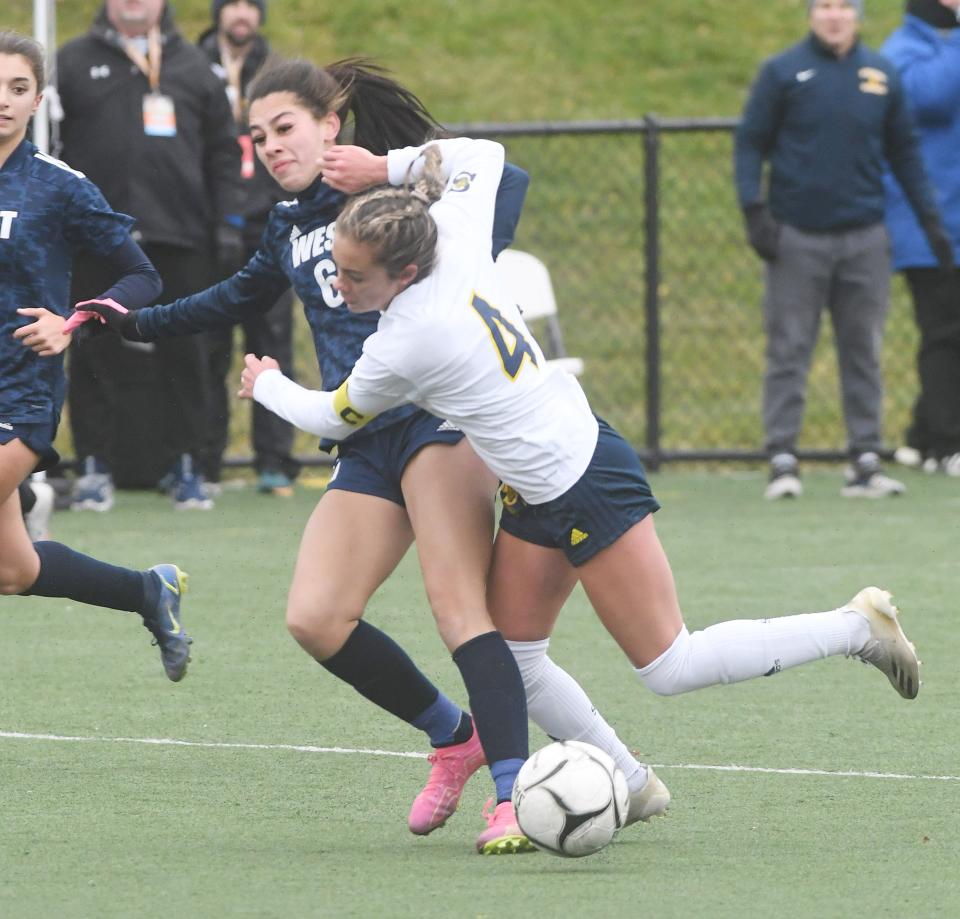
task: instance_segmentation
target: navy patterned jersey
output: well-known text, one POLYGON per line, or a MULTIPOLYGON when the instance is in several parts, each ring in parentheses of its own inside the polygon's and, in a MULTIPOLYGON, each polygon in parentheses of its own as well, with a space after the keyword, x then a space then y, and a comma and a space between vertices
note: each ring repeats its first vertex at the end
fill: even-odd
POLYGON ((125 241, 134 222, 130 217, 114 212, 94 184, 61 162, 39 152, 35 145, 24 139, 0 168, 0 422, 45 422, 62 404, 64 393, 63 355, 39 357, 13 337, 14 330, 34 320, 16 313, 21 307, 43 307, 64 316, 70 314, 69 293, 73 250, 82 249, 97 255, 109 255, 125 241))
MULTIPOLYGON (((185 334, 232 324, 269 309, 283 291, 292 286, 301 301, 313 335, 324 390, 335 390, 347 377, 361 353, 363 343, 376 329, 380 313, 350 314, 332 283, 336 271, 331 252, 335 220, 346 198, 318 180, 294 200, 281 202, 272 209, 257 253, 240 272, 207 290, 158 306, 137 311, 138 330, 147 339, 185 334)), ((417 410, 410 404, 385 412, 364 428, 363 435, 380 429, 417 410)))

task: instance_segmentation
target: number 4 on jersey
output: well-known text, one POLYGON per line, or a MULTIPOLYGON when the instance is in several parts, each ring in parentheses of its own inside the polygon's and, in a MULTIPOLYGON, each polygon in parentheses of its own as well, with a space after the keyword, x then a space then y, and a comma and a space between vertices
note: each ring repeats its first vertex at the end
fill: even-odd
POLYGON ((533 365, 537 367, 537 360, 534 350, 518 329, 495 308, 491 306, 475 294, 471 305, 486 325, 494 345, 498 351, 504 371, 511 379, 515 379, 523 367, 524 359, 528 358, 533 365))

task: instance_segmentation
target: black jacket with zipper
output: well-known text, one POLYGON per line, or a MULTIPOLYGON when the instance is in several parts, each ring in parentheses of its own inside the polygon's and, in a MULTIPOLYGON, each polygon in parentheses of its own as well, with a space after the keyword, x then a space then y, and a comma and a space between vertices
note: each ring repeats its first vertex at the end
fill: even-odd
POLYGON ((239 224, 243 195, 240 176, 240 154, 232 114, 221 83, 213 74, 203 53, 177 31, 168 5, 161 20, 162 52, 159 92, 174 99, 176 130, 175 136, 148 136, 143 129, 143 100, 150 91, 148 79, 124 52, 120 36, 101 10, 88 33, 63 45, 57 56, 58 88, 64 111, 60 156, 73 168, 85 173, 101 190, 114 209, 131 215, 138 221, 133 235, 142 244, 164 244, 208 252, 219 223, 239 224))

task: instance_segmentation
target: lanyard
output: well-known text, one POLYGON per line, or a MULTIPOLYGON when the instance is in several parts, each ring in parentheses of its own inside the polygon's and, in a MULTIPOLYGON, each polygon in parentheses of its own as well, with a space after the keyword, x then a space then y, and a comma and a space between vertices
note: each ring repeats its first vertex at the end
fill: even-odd
POLYGON ((230 89, 229 96, 235 121, 239 124, 243 121, 244 111, 244 100, 241 88, 241 75, 245 58, 241 56, 232 54, 227 42, 221 39, 218 43, 222 65, 225 71, 230 89))
POLYGON ((152 92, 157 92, 159 88, 162 52, 159 26, 153 26, 147 33, 147 55, 145 56, 133 42, 125 38, 123 42, 123 48, 128 57, 140 70, 147 78, 152 92))

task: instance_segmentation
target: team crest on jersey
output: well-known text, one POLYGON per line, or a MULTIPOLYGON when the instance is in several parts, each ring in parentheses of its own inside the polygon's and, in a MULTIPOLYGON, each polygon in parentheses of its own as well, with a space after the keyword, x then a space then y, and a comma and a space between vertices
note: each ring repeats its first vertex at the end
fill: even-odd
POLYGON ((462 192, 467 191, 470 187, 472 182, 476 177, 476 173, 470 173, 466 171, 462 171, 452 178, 450 185, 450 190, 456 192, 462 192))
POLYGON ((860 86, 861 92, 879 95, 885 95, 889 92, 888 85, 888 79, 886 73, 876 68, 868 67, 859 68, 858 76, 861 81, 860 86))

